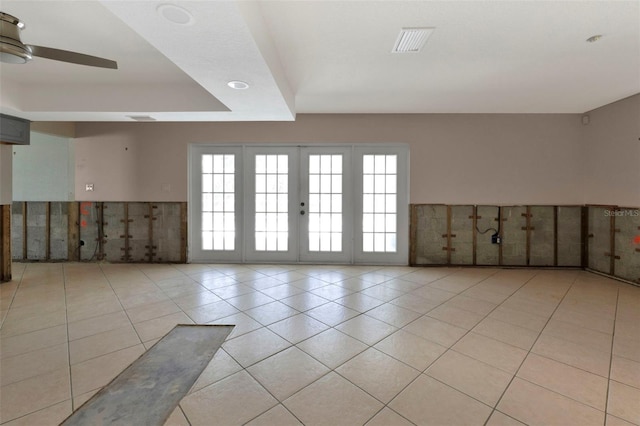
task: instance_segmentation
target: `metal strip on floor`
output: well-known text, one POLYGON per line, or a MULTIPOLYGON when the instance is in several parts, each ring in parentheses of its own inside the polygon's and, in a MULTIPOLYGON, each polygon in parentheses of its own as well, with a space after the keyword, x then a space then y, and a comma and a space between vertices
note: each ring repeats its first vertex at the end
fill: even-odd
POLYGON ((178 325, 102 389, 67 418, 62 424, 66 426, 80 425, 163 425, 180 401, 190 389, 233 329, 234 325, 178 325))

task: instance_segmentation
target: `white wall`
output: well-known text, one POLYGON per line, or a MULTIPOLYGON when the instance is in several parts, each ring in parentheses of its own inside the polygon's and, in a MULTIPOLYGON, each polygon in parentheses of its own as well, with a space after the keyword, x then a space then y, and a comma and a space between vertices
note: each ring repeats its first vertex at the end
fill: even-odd
POLYGON ((0 205, 6 205, 11 204, 12 200, 12 146, 0 144, 0 205))
POLYGON ((640 207, 640 94, 639 94, 586 113, 589 117, 589 124, 583 127, 584 177, 585 204, 611 204, 626 207, 640 207))
POLYGON ((76 195, 77 200, 112 201, 187 201, 187 152, 189 143, 408 143, 411 151, 411 203, 533 204, 583 204, 580 115, 572 114, 408 114, 399 115, 319 114, 315 115, 298 115, 295 122, 193 123, 77 123, 75 144, 76 160, 76 195), (84 191, 85 183, 94 183, 95 190, 92 194, 84 191), (162 191, 163 184, 170 185, 170 191, 162 191))
POLYGON ((75 162, 73 152, 74 147, 72 139, 49 135, 31 131, 31 145, 23 146, 13 146, 13 200, 18 201, 68 201, 74 199, 74 184, 75 162))

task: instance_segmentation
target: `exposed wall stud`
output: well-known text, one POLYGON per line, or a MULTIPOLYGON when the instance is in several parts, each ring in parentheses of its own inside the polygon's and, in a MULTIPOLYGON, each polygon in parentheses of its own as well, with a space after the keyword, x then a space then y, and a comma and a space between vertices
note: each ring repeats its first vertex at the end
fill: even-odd
POLYGON ((186 202, 182 202, 180 205, 180 218, 181 230, 180 261, 186 264, 187 260, 187 256, 188 234, 188 207, 186 202))
POLYGON ((45 260, 50 260, 51 254, 51 202, 45 202, 45 260))
POLYGON ((68 207, 68 245, 67 243, 68 260, 73 261, 78 261, 80 258, 80 252, 81 248, 80 243, 80 206, 78 202, 69 202, 68 207))
POLYGON ((28 243, 27 234, 28 234, 27 229, 27 202, 22 202, 22 236, 23 240, 22 249, 22 259, 27 261, 27 255, 28 251, 27 250, 28 243))
POLYGON ((12 267, 11 242, 11 205, 0 205, 0 282, 10 281, 12 278, 11 265, 12 267))

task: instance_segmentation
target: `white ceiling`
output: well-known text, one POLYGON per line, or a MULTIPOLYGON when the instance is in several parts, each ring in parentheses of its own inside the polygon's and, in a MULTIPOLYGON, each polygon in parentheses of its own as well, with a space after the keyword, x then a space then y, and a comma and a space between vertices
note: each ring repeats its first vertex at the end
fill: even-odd
POLYGON ((403 1, 209 0, 115 1, 0 0, 0 10, 18 17, 26 23, 22 42, 76 51, 118 61, 119 70, 98 69, 37 58, 25 65, 0 64, 0 112, 40 121, 132 121, 127 115, 149 115, 160 121, 229 121, 294 120, 297 113, 581 113, 640 92, 640 0, 626 1, 453 1, 403 1), (436 27, 420 53, 398 54, 390 53, 402 27, 436 27), (190 12, 194 19, 188 26, 165 21, 156 10, 162 4, 175 4, 190 12), (244 80, 252 86, 246 90, 232 90, 225 84, 231 80, 244 80), (598 33, 604 35, 597 43, 586 43, 587 38, 598 33))

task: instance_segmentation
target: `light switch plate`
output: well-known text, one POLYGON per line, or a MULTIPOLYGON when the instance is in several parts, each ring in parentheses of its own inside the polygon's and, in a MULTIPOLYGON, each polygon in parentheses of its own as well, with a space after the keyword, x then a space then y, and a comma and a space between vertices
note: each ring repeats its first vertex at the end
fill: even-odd
POLYGON ((93 192, 94 190, 94 184, 90 183, 87 183, 85 186, 85 191, 89 192, 93 192))

